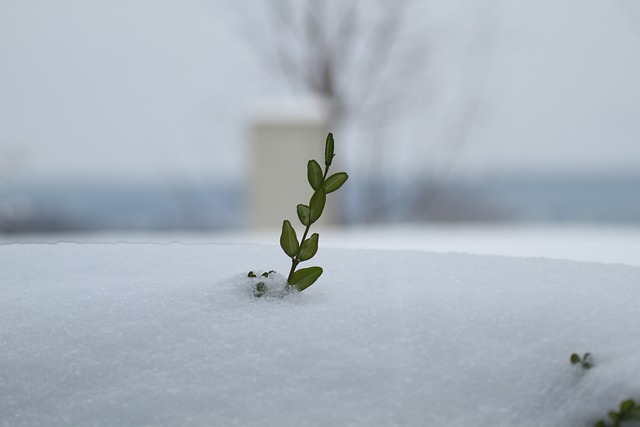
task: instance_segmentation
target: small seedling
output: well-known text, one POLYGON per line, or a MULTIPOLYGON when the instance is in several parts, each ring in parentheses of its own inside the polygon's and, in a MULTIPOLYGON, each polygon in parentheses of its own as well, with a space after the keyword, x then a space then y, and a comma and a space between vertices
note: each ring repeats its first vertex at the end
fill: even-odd
MULTIPOLYGON (((301 292, 316 282, 323 272, 322 268, 318 266, 297 269, 300 263, 308 260, 315 256, 318 250, 319 234, 315 233, 309 236, 310 227, 321 217, 325 207, 327 195, 340 189, 347 180, 349 175, 345 172, 339 172, 329 175, 329 169, 335 156, 333 134, 329 133, 326 137, 324 159, 324 170, 316 160, 309 160, 307 164, 307 179, 313 191, 308 204, 299 204, 296 208, 298 219, 305 228, 301 239, 299 241, 294 228, 289 220, 284 220, 280 237, 280 246, 287 256, 291 258, 291 267, 286 280, 287 287, 301 292)), ((267 286, 264 281, 259 281, 254 287, 254 296, 259 297, 265 295, 268 291, 267 286)), ((249 272, 248 278, 256 278, 255 273, 249 272)), ((265 278, 275 272, 263 273, 265 278)))
POLYGON ((296 233, 289 220, 284 220, 280 240, 280 245, 286 255, 290 257, 292 261, 291 267, 287 279, 287 283, 299 291, 306 289, 314 283, 323 272, 322 267, 316 266, 296 270, 299 264, 312 258, 318 250, 319 233, 314 233, 307 239, 310 228, 320 217, 324 209, 327 195, 339 189, 348 179, 347 173, 340 172, 328 175, 329 169, 335 156, 334 151, 334 141, 332 133, 329 133, 326 139, 325 147, 324 172, 318 162, 314 160, 309 160, 307 166, 307 176, 309 184, 314 191, 308 205, 301 204, 297 205, 297 217, 305 228, 302 238, 298 241, 296 233))
POLYGON ((593 359, 590 353, 586 352, 581 358, 578 354, 575 353, 570 356, 570 360, 572 365, 574 365, 579 364, 582 368, 586 370, 591 368, 593 365, 593 359))
POLYGON ((631 421, 638 422, 640 421, 640 405, 630 398, 620 403, 618 411, 609 411, 608 416, 611 420, 610 424, 603 420, 599 420, 593 427, 620 427, 624 421, 631 421))
POLYGON ((252 271, 249 272, 247 276, 254 284, 253 289, 253 293, 255 297, 261 297, 269 293, 271 287, 273 292, 270 292, 273 295, 275 292, 277 296, 278 294, 274 288, 273 284, 277 279, 275 271, 271 270, 271 271, 262 273, 258 276, 252 271), (270 287, 267 283, 271 284, 270 287))
MULTIPOLYGON (((254 296, 259 297, 263 296, 267 291, 267 287, 264 281, 259 281, 255 286, 254 292, 254 296)), ((271 270, 272 271, 261 273, 260 277, 266 278, 270 278, 273 273, 275 273, 275 271, 271 270)), ((250 278, 257 278, 256 274, 252 271, 251 270, 248 274, 249 279, 250 278)))
MULTIPOLYGON (((594 427, 621 427, 622 423, 627 421, 631 421, 633 425, 640 425, 640 405, 630 398, 620 403, 618 411, 609 411, 607 416, 611 419, 611 423, 601 419, 594 424, 594 427)), ((585 370, 590 369, 593 365, 593 359, 590 353, 586 352, 582 357, 575 353, 570 356, 570 361, 572 365, 580 365, 585 370)))

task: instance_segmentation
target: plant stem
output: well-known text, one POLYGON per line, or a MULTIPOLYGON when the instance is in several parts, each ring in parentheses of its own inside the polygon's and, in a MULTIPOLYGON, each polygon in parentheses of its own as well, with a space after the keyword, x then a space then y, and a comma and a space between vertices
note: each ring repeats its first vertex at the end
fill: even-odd
POLYGON ((298 258, 302 244, 306 239, 307 236, 310 229, 311 224, 309 224, 305 229, 302 238, 300 242, 299 248, 296 254, 292 259, 292 265, 287 279, 287 283, 291 281, 291 277, 295 271, 295 270, 297 266, 300 262, 298 258))
MULTIPOLYGON (((306 239, 311 226, 311 222, 306 227, 302 237, 297 251, 294 257, 292 257, 292 265, 287 278, 287 283, 291 282, 292 276, 297 266, 300 262, 298 258, 302 247, 302 244, 306 239)), ((323 177, 323 183, 326 178, 328 174, 329 168, 330 165, 326 165, 323 177)))

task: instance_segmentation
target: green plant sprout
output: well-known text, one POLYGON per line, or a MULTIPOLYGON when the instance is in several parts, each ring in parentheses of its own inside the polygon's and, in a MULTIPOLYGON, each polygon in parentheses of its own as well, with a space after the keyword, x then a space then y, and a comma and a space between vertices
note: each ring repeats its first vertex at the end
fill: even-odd
MULTIPOLYGON (((594 427, 621 427, 622 423, 628 421, 632 423, 628 425, 640 425, 640 405, 631 399, 628 399, 620 403, 618 411, 609 411, 608 416, 612 422, 609 423, 602 419, 598 421, 594 424, 594 427)), ((593 365, 593 359, 590 353, 586 352, 581 358, 578 354, 574 353, 570 356, 570 361, 572 365, 578 364, 585 370, 590 369, 593 365)))
POLYGON ((309 237, 307 237, 311 227, 322 215, 326 202, 326 196, 342 187, 349 177, 346 172, 340 172, 328 175, 334 156, 334 142, 333 133, 328 133, 325 145, 324 173, 317 160, 309 160, 307 166, 307 179, 314 192, 311 197, 308 205, 301 204, 297 205, 297 217, 305 228, 302 237, 299 242, 295 230, 289 220, 284 220, 280 240, 280 245, 286 255, 291 258, 291 267, 286 282, 300 292, 312 285, 320 277, 323 272, 322 268, 318 266, 309 267, 296 270, 299 264, 312 258, 317 253, 319 237, 318 233, 314 233, 309 237))
MULTIPOLYGON (((256 284, 254 290, 254 297, 260 297, 266 294, 268 290, 268 288, 264 280, 265 279, 260 279, 256 284)), ((262 273, 259 277, 269 279, 276 272, 272 269, 271 271, 262 273)), ((253 271, 249 271, 247 278, 257 278, 256 274, 253 271)))
POLYGON ((572 365, 580 364, 581 367, 586 370, 586 369, 590 369, 593 365, 593 359, 590 353, 586 352, 581 358, 578 354, 574 353, 570 356, 570 360, 572 365))
POLYGON ((607 414, 611 420, 611 424, 603 420, 599 420, 593 427, 620 427, 624 421, 631 421, 634 426, 640 421, 640 405, 630 398, 620 403, 618 411, 611 411, 607 414))
MULTIPOLYGON (((348 174, 344 172, 339 172, 329 175, 329 169, 335 156, 333 134, 329 133, 326 137, 324 159, 324 170, 316 160, 309 160, 307 164, 307 179, 313 191, 308 204, 298 204, 296 208, 298 219, 305 228, 301 239, 299 241, 294 228, 289 220, 284 220, 280 237, 280 246, 287 256, 291 258, 291 267, 286 280, 287 287, 280 295, 287 293, 290 288, 301 292, 316 282, 323 272, 322 268, 318 266, 297 269, 300 263, 311 259, 318 251, 319 234, 315 233, 309 236, 310 228, 321 216, 325 207, 327 195, 340 189, 348 179, 348 174)), ((274 270, 260 274, 260 279, 252 270, 247 277, 257 281, 254 287, 254 296, 260 297, 268 293, 269 289, 266 283, 276 275, 274 270)))

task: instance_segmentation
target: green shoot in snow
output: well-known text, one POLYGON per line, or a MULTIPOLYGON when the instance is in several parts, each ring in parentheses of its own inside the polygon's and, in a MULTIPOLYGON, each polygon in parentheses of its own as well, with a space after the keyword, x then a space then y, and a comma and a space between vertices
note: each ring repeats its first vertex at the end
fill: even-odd
POLYGON ((309 160, 307 166, 307 179, 314 192, 308 204, 298 204, 297 209, 298 219, 305 228, 301 239, 298 240, 296 232, 289 220, 284 220, 279 244, 287 256, 291 258, 291 267, 287 279, 287 283, 299 291, 306 289, 314 283, 324 271, 318 266, 297 269, 299 264, 312 258, 317 253, 319 237, 318 233, 309 234, 310 228, 321 216, 325 207, 327 195, 341 188, 348 178, 347 172, 340 172, 329 175, 329 169, 335 156, 333 134, 329 133, 326 139, 325 148, 324 171, 316 160, 309 160))

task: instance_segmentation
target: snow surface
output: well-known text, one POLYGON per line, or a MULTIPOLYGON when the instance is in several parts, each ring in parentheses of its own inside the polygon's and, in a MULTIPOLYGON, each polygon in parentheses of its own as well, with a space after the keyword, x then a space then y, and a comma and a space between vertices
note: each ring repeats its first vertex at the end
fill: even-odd
MULTIPOLYGON (((539 257, 591 262, 618 263, 640 266, 640 227, 632 225, 627 226, 595 224, 466 224, 438 225, 409 224, 385 225, 381 224, 340 228, 329 227, 321 230, 321 246, 360 249, 384 249, 466 253, 526 257, 539 257)), ((165 241, 186 241, 273 244, 279 240, 280 229, 257 231, 221 232, 207 235, 164 235, 140 236, 138 240, 165 241)), ((90 239, 113 240, 115 236, 107 234, 90 239)), ((130 234, 119 238, 126 241, 132 238, 130 234)))
POLYGON ((555 260, 422 252, 321 248, 314 261, 326 272, 308 291, 281 299, 253 297, 248 270, 288 270, 287 260, 278 247, 252 244, 0 244, 0 426, 396 426, 588 426, 626 398, 640 398, 640 267, 555 260), (596 366, 585 372, 569 363, 570 353, 592 352, 596 366))
MULTIPOLYGON (((539 257, 589 262, 618 263, 640 266, 640 227, 633 225, 578 224, 476 224, 389 224, 342 227, 325 226, 319 230, 323 248, 381 249, 430 251, 446 253, 450 252, 523 257, 539 257)), ((0 234, 0 244, 15 243, 50 243, 69 242, 102 243, 122 242, 133 243, 168 243, 177 242, 200 243, 244 243, 270 245, 279 241, 280 228, 253 230, 246 229, 209 232, 126 232, 43 234, 0 234)))

